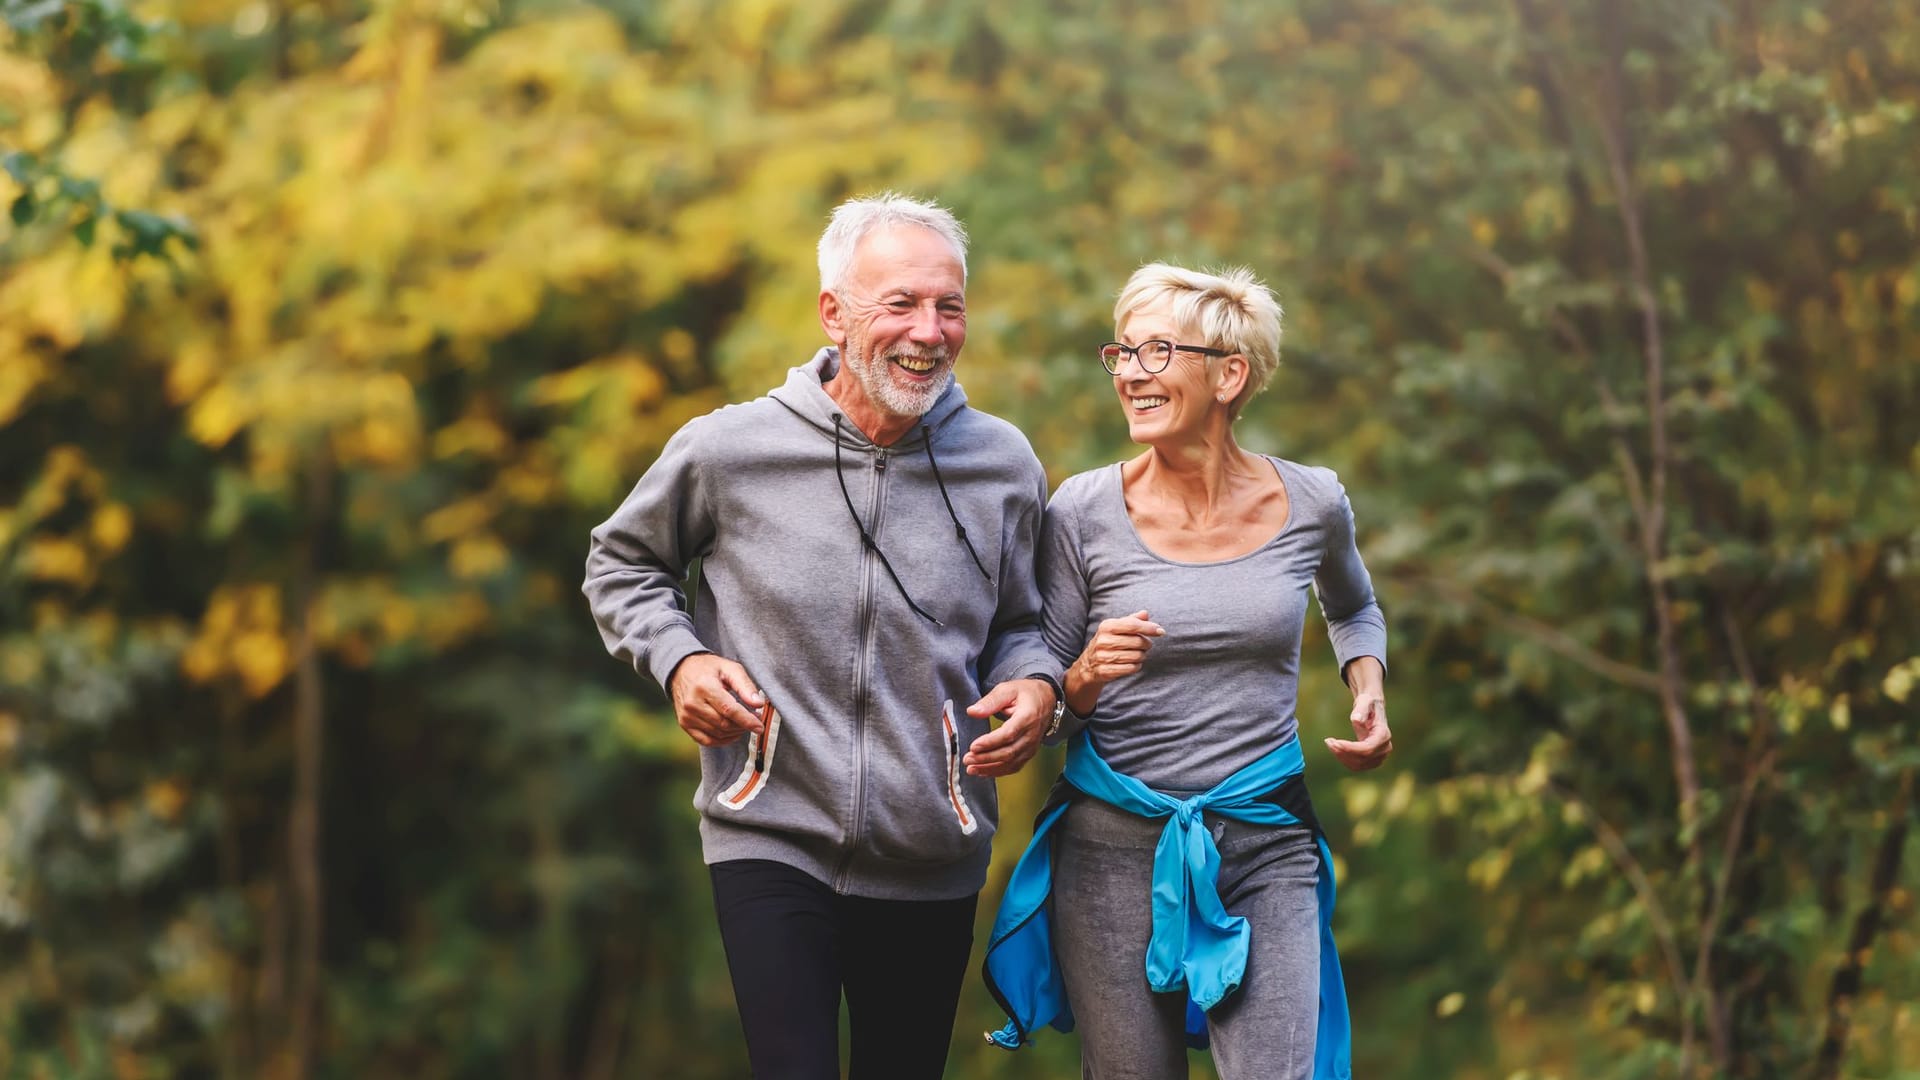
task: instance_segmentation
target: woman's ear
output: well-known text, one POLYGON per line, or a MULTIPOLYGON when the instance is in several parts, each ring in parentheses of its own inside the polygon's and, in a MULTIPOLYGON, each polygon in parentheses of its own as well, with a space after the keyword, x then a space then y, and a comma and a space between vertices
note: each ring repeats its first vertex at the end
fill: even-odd
POLYGON ((1250 374, 1250 366, 1245 356, 1236 352, 1222 359, 1215 380, 1216 385, 1215 396, 1223 404, 1230 403, 1240 396, 1247 384, 1250 374))

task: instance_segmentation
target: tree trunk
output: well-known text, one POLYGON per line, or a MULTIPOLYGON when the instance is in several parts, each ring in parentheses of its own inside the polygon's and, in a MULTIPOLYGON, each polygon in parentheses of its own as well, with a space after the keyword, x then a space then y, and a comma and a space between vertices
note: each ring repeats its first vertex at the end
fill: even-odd
POLYGON ((324 699, 318 643, 314 640, 320 566, 320 535, 330 512, 332 475, 330 462, 323 452, 308 471, 307 529, 294 570, 293 599, 298 624, 295 649, 294 786, 288 836, 290 872, 293 886, 294 944, 287 1050, 290 1077, 305 1080, 311 1069, 317 1035, 324 917, 322 854, 322 777, 324 742, 324 699))

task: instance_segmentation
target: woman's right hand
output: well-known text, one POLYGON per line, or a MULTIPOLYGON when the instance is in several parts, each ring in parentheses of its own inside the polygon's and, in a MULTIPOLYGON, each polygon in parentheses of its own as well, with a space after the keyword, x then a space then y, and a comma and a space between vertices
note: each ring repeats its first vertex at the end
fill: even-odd
POLYGON ((1104 620, 1099 625, 1093 638, 1067 671, 1066 687, 1070 705, 1077 714, 1085 715, 1091 711, 1100 689, 1113 680, 1137 673, 1142 667, 1155 638, 1164 636, 1164 629, 1150 620, 1148 611, 1143 610, 1124 617, 1104 620))

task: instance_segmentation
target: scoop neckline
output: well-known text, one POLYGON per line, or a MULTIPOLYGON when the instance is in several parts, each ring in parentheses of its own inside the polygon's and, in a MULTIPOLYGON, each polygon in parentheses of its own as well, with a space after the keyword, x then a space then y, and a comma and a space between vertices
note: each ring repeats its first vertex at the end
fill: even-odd
POLYGON ((1154 550, 1142 537, 1125 501, 1124 476, 1124 462, 1117 462, 1110 466, 1114 477, 1110 491, 1127 526, 1129 534, 1140 551, 1153 560, 1167 565, 1190 568, 1202 568, 1228 566, 1247 560, 1272 548, 1292 531, 1299 516, 1293 488, 1287 478, 1282 459, 1266 454, 1260 454, 1272 467, 1288 499, 1288 516, 1277 533, 1251 550, 1226 559, 1200 562, 1173 559, 1154 550))

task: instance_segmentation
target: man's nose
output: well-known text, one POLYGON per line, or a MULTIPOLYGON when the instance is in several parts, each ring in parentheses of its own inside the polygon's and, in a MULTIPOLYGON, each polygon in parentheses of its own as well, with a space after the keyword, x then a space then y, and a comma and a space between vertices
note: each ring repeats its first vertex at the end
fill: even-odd
POLYGON ((940 314, 933 306, 916 308, 909 331, 910 339, 917 343, 931 345, 938 344, 945 339, 940 314))

